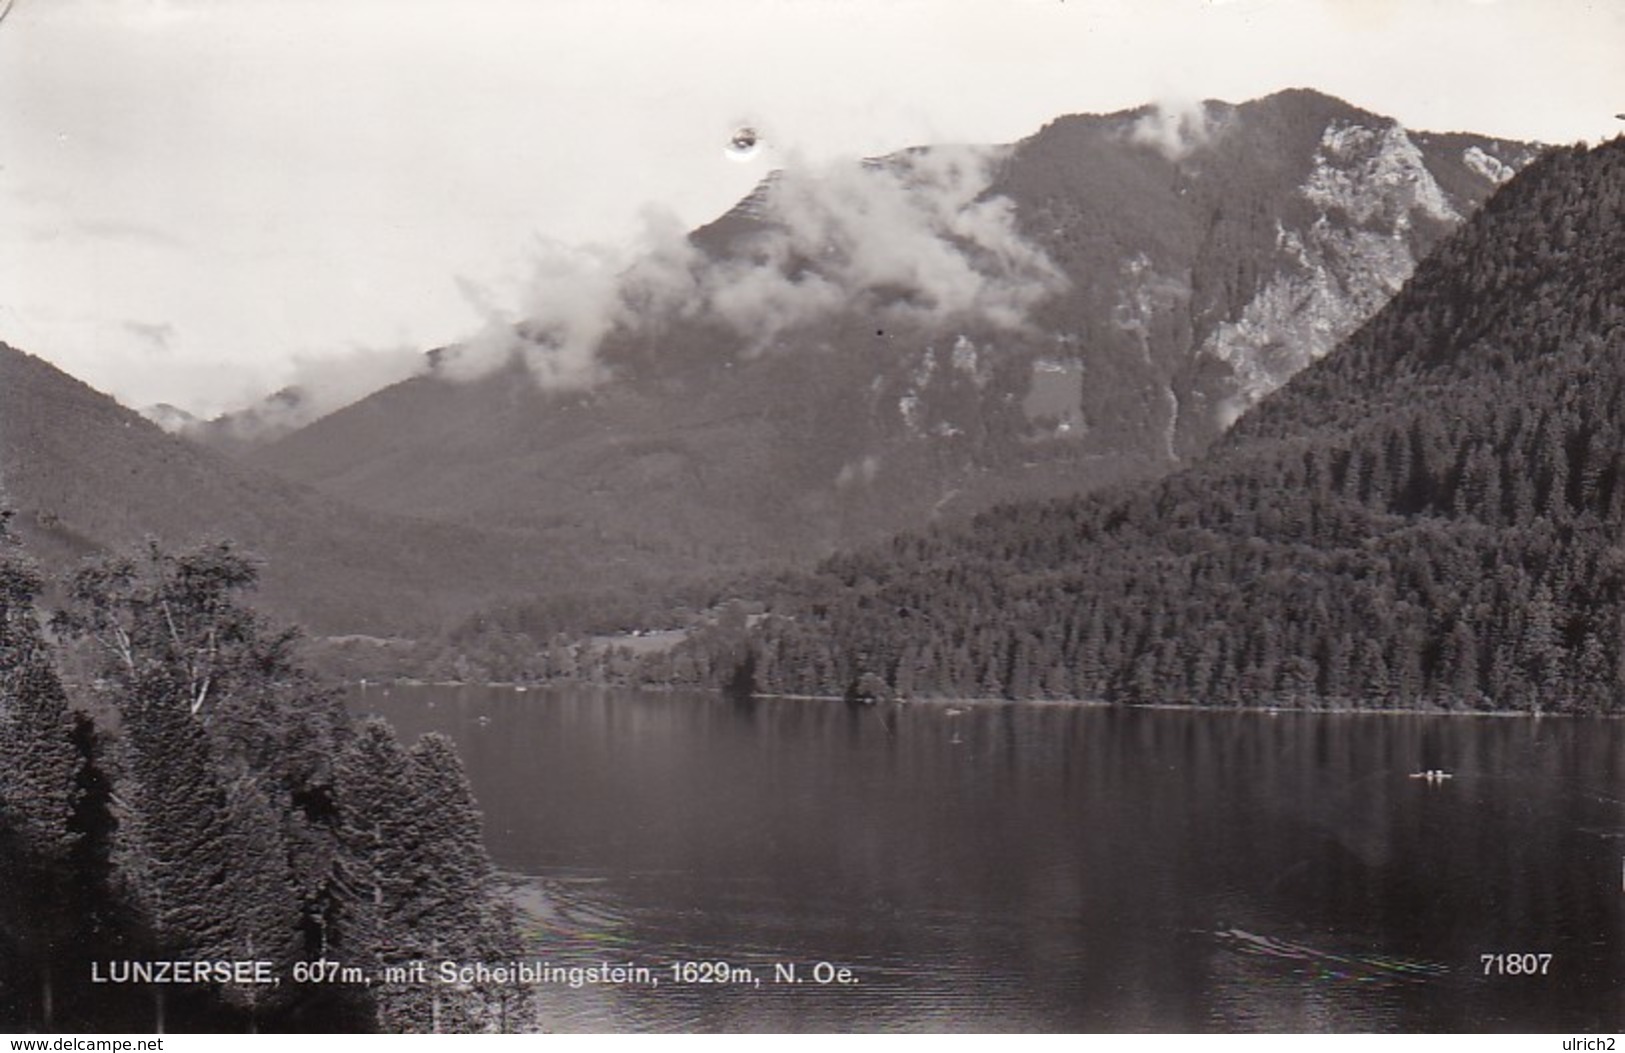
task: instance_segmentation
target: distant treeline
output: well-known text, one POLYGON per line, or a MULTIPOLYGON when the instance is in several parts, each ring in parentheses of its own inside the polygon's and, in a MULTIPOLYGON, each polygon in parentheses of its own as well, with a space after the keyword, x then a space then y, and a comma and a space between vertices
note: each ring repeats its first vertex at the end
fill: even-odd
POLYGON ((255 568, 226 543, 178 555, 158 549, 88 562, 63 585, 64 603, 46 628, 36 604, 44 584, 8 536, 0 513, 0 1028, 86 1030, 497 1031, 523 1027, 530 1007, 519 991, 381 983, 383 965, 417 959, 502 960, 519 951, 518 930, 481 843, 480 818, 452 743, 432 734, 406 749, 382 720, 355 721, 293 661, 294 633, 269 629, 239 597, 255 583, 255 568), (128 961, 262 962, 279 983, 92 984, 92 963, 105 979, 128 961), (359 968, 369 987, 321 962, 359 968))

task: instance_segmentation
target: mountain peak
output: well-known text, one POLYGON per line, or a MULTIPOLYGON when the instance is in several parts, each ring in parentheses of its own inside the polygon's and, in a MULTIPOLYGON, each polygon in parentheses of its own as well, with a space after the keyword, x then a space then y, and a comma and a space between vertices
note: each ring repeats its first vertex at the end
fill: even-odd
MULTIPOLYGON (((1494 163, 1517 168, 1524 148, 1477 137, 1424 139, 1326 94, 1296 89, 1259 100, 1064 118, 1011 147, 906 151, 867 165, 771 176, 740 204, 671 254, 683 283, 677 300, 631 295, 592 354, 604 379, 589 398, 566 398, 534 383, 514 360, 477 382, 421 377, 386 390, 251 454, 253 462, 384 511, 536 532, 538 547, 592 559, 603 575, 699 573, 771 559, 806 559, 945 515, 1163 473, 1200 453, 1246 408, 1358 327, 1406 280, 1417 260, 1496 189, 1494 163), (1004 260, 1059 280, 1014 283, 1004 260)), ((539 354, 553 350, 545 318, 533 327, 539 354)))

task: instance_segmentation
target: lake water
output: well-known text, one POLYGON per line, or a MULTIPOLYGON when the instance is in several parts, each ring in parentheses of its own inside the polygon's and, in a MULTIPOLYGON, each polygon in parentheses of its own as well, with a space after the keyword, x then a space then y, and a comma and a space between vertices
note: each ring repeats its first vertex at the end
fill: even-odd
POLYGON ((536 955, 556 965, 623 963, 653 967, 660 986, 547 986, 545 1026, 560 1030, 921 1030, 1618 1031, 1625 1023, 1625 722, 1129 710, 1047 704, 910 705, 859 709, 836 703, 600 690, 374 687, 351 697, 353 709, 384 713, 408 739, 430 729, 457 741, 487 819, 486 839, 497 865, 524 876, 536 955), (1485 974, 1484 955, 1550 954, 1545 974, 1485 974), (726 961, 729 984, 676 984, 673 963, 726 961), (817 962, 848 969, 857 983, 815 983, 817 962), (795 964, 798 983, 775 983, 774 963, 795 964), (1409 774, 1433 767, 1455 776, 1432 784, 1409 774))

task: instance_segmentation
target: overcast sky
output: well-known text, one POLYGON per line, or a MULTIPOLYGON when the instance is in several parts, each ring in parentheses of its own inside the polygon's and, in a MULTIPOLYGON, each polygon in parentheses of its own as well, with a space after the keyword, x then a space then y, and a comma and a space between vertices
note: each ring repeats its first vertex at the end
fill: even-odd
POLYGON ((1313 86, 1416 127, 1562 142, 1609 137, 1625 127, 1625 2, 1565 0, 271 0, 18 0, 0 28, 0 338, 45 357, 135 407, 166 400, 206 414, 234 406, 336 356, 364 363, 457 340, 480 325, 479 301, 516 302, 539 246, 626 245, 652 208, 692 227, 723 211, 773 166, 876 154, 923 142, 1014 142, 1061 113, 1111 111, 1158 99, 1248 99, 1282 87, 1313 86), (761 129, 764 146, 744 161, 726 146, 741 124, 761 129))

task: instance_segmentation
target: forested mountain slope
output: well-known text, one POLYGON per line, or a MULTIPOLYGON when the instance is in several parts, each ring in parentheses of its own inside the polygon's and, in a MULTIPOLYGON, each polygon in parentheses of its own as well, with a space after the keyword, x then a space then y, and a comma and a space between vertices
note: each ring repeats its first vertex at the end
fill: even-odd
POLYGON ((1422 265, 1401 294, 1338 350, 1261 404, 1201 463, 1141 491, 999 508, 958 529, 940 529, 828 561, 816 575, 786 582, 748 636, 712 630, 645 668, 652 679, 724 681, 748 670, 758 691, 1056 697, 1228 706, 1316 704, 1625 712, 1625 237, 1625 140, 1599 146, 1556 150, 1530 166, 1422 265))
POLYGON ((559 563, 538 560, 514 538, 447 524, 422 522, 357 508, 164 433, 157 425, 33 356, 0 343, 0 489, 19 514, 14 525, 34 556, 56 572, 84 556, 132 545, 149 536, 173 545, 230 537, 269 561, 264 574, 264 598, 273 611, 323 632, 426 632, 514 588, 535 587, 545 572, 569 573, 559 563))

